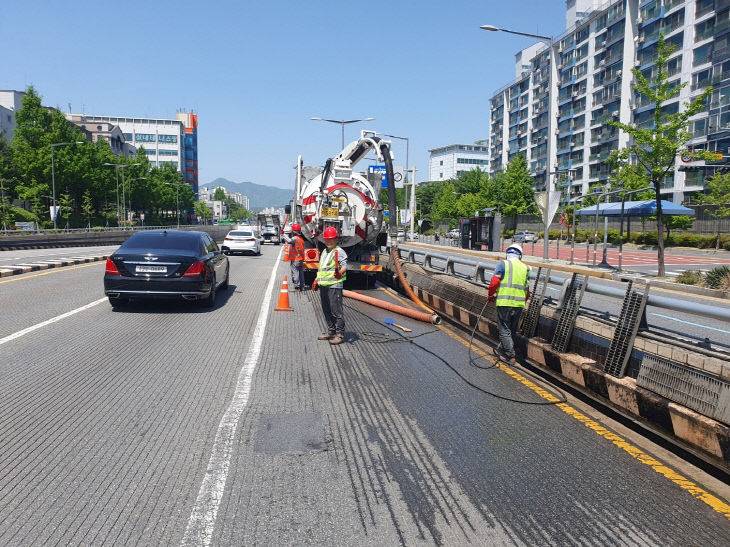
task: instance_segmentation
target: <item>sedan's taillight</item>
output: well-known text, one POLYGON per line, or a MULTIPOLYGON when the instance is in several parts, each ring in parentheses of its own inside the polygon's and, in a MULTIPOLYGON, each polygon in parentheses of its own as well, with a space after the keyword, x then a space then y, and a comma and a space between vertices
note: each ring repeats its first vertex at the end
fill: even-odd
POLYGON ((232 241, 233 239, 234 238, 226 237, 223 239, 226 241, 232 241))
POLYGON ((183 277, 195 277, 199 276, 203 273, 204 269, 204 261, 196 261, 190 265, 190 266, 183 275, 183 277))
POLYGON ((118 269, 114 263, 110 258, 107 258, 106 264, 106 268, 105 273, 108 275, 121 275, 118 269))

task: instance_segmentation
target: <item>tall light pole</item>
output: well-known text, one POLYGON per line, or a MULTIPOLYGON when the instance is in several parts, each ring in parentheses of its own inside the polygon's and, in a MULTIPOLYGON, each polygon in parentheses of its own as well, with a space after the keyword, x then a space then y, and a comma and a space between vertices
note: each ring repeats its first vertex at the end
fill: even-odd
MULTIPOLYGON (((109 166, 114 166, 115 170, 122 169, 122 210, 124 222, 126 228, 126 207, 125 188, 124 173, 124 169, 131 166, 137 166, 141 165, 140 163, 128 164, 116 164, 107 162, 102 165, 109 166)), ((117 172, 117 189, 118 187, 118 170, 117 172)), ((118 219, 119 217, 119 206, 118 208, 118 219)), ((117 190, 117 196, 118 194, 118 188, 117 190)))
POLYGON ((554 95, 553 92, 553 82, 552 73, 554 64, 553 38, 550 36, 545 36, 515 31, 496 27, 492 25, 481 25, 481 29, 494 32, 500 31, 512 34, 534 38, 547 44, 549 48, 548 93, 548 136, 546 144, 547 165, 546 166, 546 184, 545 217, 544 219, 545 227, 544 248, 543 259, 548 260, 549 240, 549 225, 548 220, 553 220, 548 217, 549 213, 551 184, 550 179, 551 165, 550 144, 553 137, 552 126, 552 107, 554 95))
POLYGON ((344 129, 345 125, 355 123, 367 121, 373 121, 375 118, 370 117, 362 119, 348 120, 337 120, 325 119, 317 117, 312 117, 311 120, 318 121, 322 121, 332 123, 336 123, 341 125, 341 148, 344 149, 344 129))
POLYGON ((177 227, 180 228, 179 211, 178 187, 181 185, 178 183, 167 182, 164 184, 175 186, 176 190, 176 209, 177 227))
POLYGON ((57 229, 57 214, 55 194, 55 171, 54 152, 54 148, 60 146, 64 146, 78 144, 84 144, 85 141, 77 141, 73 142, 51 143, 52 163, 52 199, 54 231, 57 229))
POLYGON ((131 201, 132 197, 132 184, 134 181, 141 180, 147 180, 147 177, 138 177, 130 180, 130 195, 129 208, 130 214, 132 211, 132 205, 131 201))
POLYGON ((121 216, 120 218, 119 195, 119 183, 118 170, 119 164, 107 163, 102 164, 108 166, 115 166, 116 184, 116 188, 117 210, 117 221, 119 226, 121 216))

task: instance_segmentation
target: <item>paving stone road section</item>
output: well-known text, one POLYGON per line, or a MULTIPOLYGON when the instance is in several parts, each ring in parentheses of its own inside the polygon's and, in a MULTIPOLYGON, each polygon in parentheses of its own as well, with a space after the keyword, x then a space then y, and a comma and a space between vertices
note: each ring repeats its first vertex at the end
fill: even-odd
MULTIPOLYGON (((447 364, 473 383, 500 396, 535 401, 538 396, 501 371, 470 366, 468 348, 432 325, 398 317, 398 323, 413 329, 410 342, 382 322, 393 314, 346 300, 347 343, 334 347, 315 338, 323 330, 318 294, 290 293, 291 312, 270 312, 263 348, 253 376, 251 393, 236 430, 228 475, 212 536, 212 545, 581 544, 729 544, 730 521, 554 406, 534 407, 491 397, 467 385, 447 364)), ((231 284, 211 311, 180 304, 161 306, 135 303, 126 311, 114 311, 105 303, 0 348, 0 545, 180 545, 203 478, 220 420, 230 402, 246 355, 276 249, 265 248, 263 257, 234 257, 231 284)), ((79 286, 98 282, 100 265, 73 272, 79 286)), ((279 266, 270 309, 275 307, 285 267, 279 266)), ((53 275, 35 280, 51 284, 53 275)), ((382 290, 372 294, 390 300, 382 290)))

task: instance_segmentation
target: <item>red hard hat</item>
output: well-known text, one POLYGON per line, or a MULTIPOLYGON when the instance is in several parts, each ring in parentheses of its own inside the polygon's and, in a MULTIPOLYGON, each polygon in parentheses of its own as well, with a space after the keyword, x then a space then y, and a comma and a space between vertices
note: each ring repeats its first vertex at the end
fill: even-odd
POLYGON ((301 225, 298 223, 293 223, 291 227, 292 231, 296 231, 297 232, 301 231, 301 225))
POLYGON ((324 230, 323 237, 326 239, 334 239, 338 237, 338 233, 336 229, 334 227, 330 226, 324 230))

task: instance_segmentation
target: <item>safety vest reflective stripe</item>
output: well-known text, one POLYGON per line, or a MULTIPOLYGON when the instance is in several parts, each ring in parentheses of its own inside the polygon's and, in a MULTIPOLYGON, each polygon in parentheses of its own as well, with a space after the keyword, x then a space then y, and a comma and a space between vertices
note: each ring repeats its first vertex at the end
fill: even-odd
POLYGON ((301 237, 295 236, 293 240, 294 245, 289 245, 289 261, 302 261, 304 258, 304 247, 303 242, 301 237))
POLYGON ((496 304, 499 306, 524 307, 526 300, 526 294, 529 287, 529 277, 530 267, 517 260, 508 260, 504 260, 505 266, 505 273, 497 291, 496 304))
POLYGON ((317 274, 317 284, 322 287, 336 284, 342 282, 346 279, 346 274, 342 275, 341 279, 337 279, 334 274, 336 269, 335 260, 335 253, 336 249, 331 250, 333 251, 324 250, 320 256, 319 268, 317 274))

